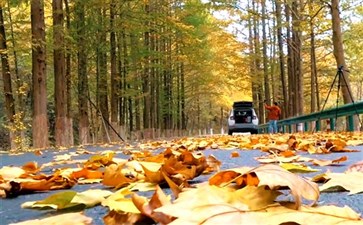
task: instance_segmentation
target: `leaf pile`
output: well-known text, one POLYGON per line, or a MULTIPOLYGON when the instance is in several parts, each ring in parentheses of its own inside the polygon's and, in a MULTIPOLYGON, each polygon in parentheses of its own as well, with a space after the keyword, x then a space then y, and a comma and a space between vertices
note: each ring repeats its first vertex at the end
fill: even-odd
MULTIPOLYGON (((109 189, 91 189, 81 192, 70 190, 55 193, 42 200, 22 203, 22 208, 54 210, 60 212, 79 211, 98 205, 109 208, 109 213, 103 217, 105 225, 127 224, 236 224, 314 224, 318 221, 323 224, 363 224, 362 217, 348 207, 318 206, 317 204, 321 191, 349 191, 351 195, 363 192, 360 182, 362 178, 362 162, 352 165, 345 173, 327 172, 308 179, 295 174, 320 171, 316 167, 336 166, 348 161, 348 156, 339 156, 332 160, 325 160, 303 156, 309 154, 330 154, 336 152, 354 152, 346 147, 363 144, 363 135, 359 133, 330 133, 302 134, 289 134, 238 136, 219 136, 192 138, 184 138, 171 141, 158 141, 143 143, 138 146, 128 146, 118 150, 110 150, 94 153, 81 148, 74 152, 67 152, 63 155, 56 155, 51 162, 41 165, 34 162, 27 163, 21 167, 5 166, 0 169, 0 197, 9 198, 24 194, 71 188, 75 185, 98 183, 109 189), (255 158, 262 165, 255 167, 241 167, 219 171, 222 162, 212 155, 205 156, 203 150, 208 149, 231 150, 230 158, 243 157, 243 150, 259 149, 267 155, 255 158), (208 182, 194 184, 189 181, 199 176, 211 173, 208 182), (174 196, 167 196, 161 188, 167 184, 174 196), (88 160, 75 160, 78 155, 89 155, 88 160), (153 191, 151 198, 144 197, 141 192, 153 191), (117 158, 118 153, 129 159, 117 158), (54 165, 58 168, 49 172, 54 165), (302 163, 309 163, 314 169, 302 163), (303 205, 307 200, 311 205, 303 205)), ((18 224, 72 224, 72 218, 78 217, 77 224, 92 224, 92 219, 78 213, 67 213, 39 220, 26 221, 18 224)), ((42 152, 35 152, 40 156, 42 152)))

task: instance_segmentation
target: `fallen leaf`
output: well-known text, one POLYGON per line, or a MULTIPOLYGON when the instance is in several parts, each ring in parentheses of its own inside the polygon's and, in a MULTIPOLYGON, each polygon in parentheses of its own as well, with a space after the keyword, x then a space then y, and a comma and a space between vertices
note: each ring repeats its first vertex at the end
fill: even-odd
POLYGON ((352 165, 350 165, 346 172, 363 172, 363 160, 361 161, 360 161, 352 165))
POLYGON ((314 159, 310 161, 315 165, 322 166, 334 165, 337 165, 342 162, 346 161, 348 158, 345 156, 343 156, 337 159, 331 160, 324 160, 314 159))
POLYGON ((316 172, 320 170, 318 169, 314 169, 307 166, 303 164, 297 163, 280 163, 279 165, 283 168, 293 173, 307 173, 316 172))
POLYGON ((104 201, 106 197, 112 194, 112 192, 105 190, 95 189, 91 189, 83 192, 78 193, 74 191, 69 191, 59 192, 48 196, 45 200, 27 202, 23 203, 21 207, 23 208, 38 209, 53 209, 57 210, 70 209, 75 209, 77 210, 92 207, 104 201))
POLYGON ((326 173, 326 175, 329 180, 321 186, 319 187, 320 191, 325 192, 341 190, 343 189, 344 190, 349 191, 349 194, 355 194, 363 192, 363 187, 362 183, 363 177, 363 173, 359 172, 349 172, 345 173, 326 173))
POLYGON ((17 223, 13 223, 9 225, 43 225, 41 224, 48 225, 72 225, 70 224, 79 225, 91 225, 92 223, 92 218, 86 216, 82 213, 64 213, 66 214, 62 214, 41 219, 29 220, 17 223))
POLYGON ((243 178, 244 185, 259 185, 257 186, 265 185, 272 189, 283 187, 289 187, 293 196, 295 200, 296 207, 300 206, 302 197, 309 200, 312 200, 314 205, 319 197, 319 189, 317 184, 307 180, 292 173, 288 171, 277 165, 267 164, 252 169, 243 173, 239 173, 231 170, 219 172, 209 179, 209 183, 213 185, 219 185, 227 182, 236 181, 236 183, 239 178, 243 178), (249 177, 243 177, 248 174, 252 175, 249 177))
POLYGON ((134 182, 135 180, 127 177, 122 173, 122 169, 124 165, 122 164, 120 165, 112 164, 108 166, 105 169, 104 175, 102 183, 107 186, 116 187, 121 187, 130 183, 134 182))
POLYGON ((152 220, 147 217, 139 213, 131 213, 119 212, 112 210, 107 214, 107 215, 103 217, 103 220, 105 225, 118 225, 144 224, 152 224, 153 222, 152 220))
POLYGON ((240 156, 238 152, 237 151, 233 151, 231 154, 231 158, 235 158, 240 156))

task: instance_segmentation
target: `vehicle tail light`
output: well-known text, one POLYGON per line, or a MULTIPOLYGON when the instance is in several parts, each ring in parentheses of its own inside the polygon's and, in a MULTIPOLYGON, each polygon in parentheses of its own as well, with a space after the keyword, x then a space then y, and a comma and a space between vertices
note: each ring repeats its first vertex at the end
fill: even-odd
POLYGON ((230 120, 234 120, 234 116, 230 116, 230 120))

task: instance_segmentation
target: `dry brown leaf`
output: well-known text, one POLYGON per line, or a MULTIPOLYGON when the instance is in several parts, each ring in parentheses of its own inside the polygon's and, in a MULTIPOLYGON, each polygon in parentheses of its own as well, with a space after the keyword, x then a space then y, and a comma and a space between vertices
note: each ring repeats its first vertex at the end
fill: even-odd
POLYGON ((82 169, 78 171, 72 172, 71 177, 75 179, 83 178, 86 179, 99 179, 103 178, 103 173, 99 171, 90 170, 86 168, 82 168, 82 169))
POLYGON ((155 209, 166 205, 170 205, 170 198, 167 197, 159 186, 157 186, 155 191, 150 201, 145 200, 147 199, 142 198, 136 194, 132 195, 132 199, 135 205, 140 211, 143 214, 151 218, 155 221, 162 224, 169 224, 173 219, 172 217, 160 212, 154 212, 155 209))
POLYGON ((333 165, 337 165, 342 162, 346 161, 348 159, 347 156, 343 156, 337 159, 331 160, 326 160, 312 159, 311 161, 314 165, 323 166, 333 165))
POLYGON ((106 167, 105 170, 103 179, 102 183, 107 186, 117 187, 121 187, 130 183, 134 182, 136 180, 126 177, 122 172, 123 164, 119 165, 112 164, 112 165, 106 167))
POLYGON ((234 151, 232 152, 231 153, 231 158, 236 158, 240 156, 239 153, 240 152, 234 151))
POLYGON ((139 222, 142 224, 150 224, 154 221, 152 221, 147 217, 141 214, 131 213, 127 213, 119 212, 112 210, 107 214, 107 215, 103 217, 104 224, 107 225, 121 225, 136 224, 139 222))

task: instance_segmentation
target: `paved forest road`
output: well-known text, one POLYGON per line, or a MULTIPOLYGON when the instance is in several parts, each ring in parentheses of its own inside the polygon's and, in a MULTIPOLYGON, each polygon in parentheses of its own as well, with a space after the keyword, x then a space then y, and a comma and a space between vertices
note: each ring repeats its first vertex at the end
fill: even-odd
MULTIPOLYGON (((12 199, 0 199, 0 225, 5 225, 12 223, 49 216, 57 214, 57 212, 51 211, 43 211, 27 209, 22 209, 21 204, 27 201, 33 201, 40 200, 58 191, 43 193, 38 193, 27 195, 22 195, 12 199)), ((218 150, 203 150, 205 156, 212 154, 222 162, 221 170, 225 169, 244 166, 258 166, 259 164, 254 157, 266 154, 258 150, 249 150, 240 152, 240 158, 230 158, 231 151, 220 149, 218 150)), ((3 166, 20 166, 29 161, 36 161, 40 165, 52 161, 54 156, 76 151, 76 149, 70 149, 66 151, 57 152, 53 150, 43 151, 43 155, 37 156, 32 153, 28 153, 20 155, 14 155, 0 154, 0 168, 3 166)), ((322 193, 318 203, 325 205, 331 204, 341 206, 347 205, 359 213, 363 214, 363 193, 354 195, 348 195, 347 192, 333 192, 331 193, 322 193)), ((349 159, 338 166, 315 167, 321 171, 315 173, 301 174, 301 176, 312 177, 317 174, 322 173, 329 169, 334 172, 342 172, 346 170, 348 166, 363 159, 363 146, 358 146, 346 148, 360 150, 360 152, 346 153, 336 153, 324 155, 308 155, 308 157, 323 159, 335 159, 345 155, 349 159)), ((98 225, 103 223, 103 218, 107 213, 108 209, 101 206, 96 207, 85 210, 85 214, 93 218, 93 224, 98 225)), ((71 189, 77 192, 95 188, 106 188, 101 184, 91 184, 87 185, 76 185, 71 189)), ((102 147, 87 146, 86 149, 93 152, 105 150, 120 150, 120 146, 102 147)), ((192 181, 193 183, 206 181, 209 177, 204 175, 196 178, 192 181)), ((71 159, 88 159, 91 155, 79 155, 71 159)), ((127 159, 130 156, 119 153, 115 157, 127 159)), ((47 171, 41 171, 47 173, 51 173, 51 168, 47 167, 47 171)), ((169 189, 164 189, 165 193, 170 193, 169 189)), ((150 192, 145 195, 150 195, 154 192, 150 192)), ((72 167, 72 165, 65 165, 68 167, 72 167)))

